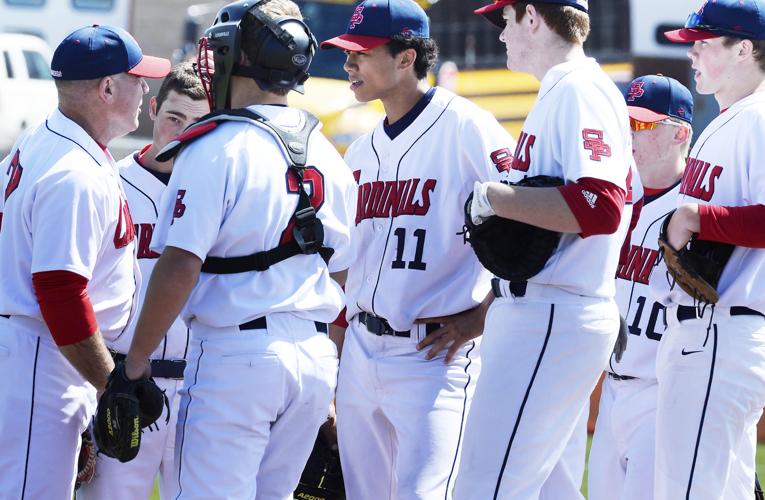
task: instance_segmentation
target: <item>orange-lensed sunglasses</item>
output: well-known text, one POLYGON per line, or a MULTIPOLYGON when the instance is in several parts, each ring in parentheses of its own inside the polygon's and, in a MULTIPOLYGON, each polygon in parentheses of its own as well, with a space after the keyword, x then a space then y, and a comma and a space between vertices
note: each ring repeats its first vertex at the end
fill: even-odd
POLYGON ((654 130, 659 124, 663 124, 675 126, 680 126, 680 124, 674 122, 668 119, 666 119, 654 122, 644 122, 631 117, 630 118, 630 126, 632 130, 636 132, 646 130, 654 130))

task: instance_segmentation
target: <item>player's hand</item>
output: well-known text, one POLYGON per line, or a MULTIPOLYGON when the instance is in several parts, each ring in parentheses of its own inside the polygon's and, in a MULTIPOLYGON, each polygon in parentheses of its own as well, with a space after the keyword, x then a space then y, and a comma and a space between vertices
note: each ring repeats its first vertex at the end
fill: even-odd
POLYGON ((333 400, 330 405, 328 416, 326 421, 320 426, 320 432, 323 432, 326 439, 331 447, 336 448, 338 443, 336 421, 336 412, 335 401, 333 400))
POLYGON ((692 203, 687 203, 679 206, 671 217, 667 231, 667 237, 671 246, 677 250, 685 247, 693 235, 700 231, 700 221, 698 204, 692 203))
POLYGON ((489 184, 488 182, 484 183, 475 180, 473 195, 470 208, 470 214, 472 221, 475 225, 481 224, 485 219, 496 214, 488 199, 487 191, 489 184))
POLYGON ((136 357, 128 355, 125 361, 125 373, 128 379, 133 380, 137 380, 141 378, 149 378, 151 375, 151 366, 148 359, 136 359, 136 357))
POLYGON ((417 344, 417 349, 422 350, 431 347, 430 351, 426 354, 426 359, 431 360, 443 350, 448 348, 445 358, 445 363, 450 363, 454 358, 460 348, 469 341, 481 335, 483 332, 486 307, 482 303, 474 308, 449 316, 420 319, 416 320, 416 324, 439 323, 443 326, 425 337, 426 338, 417 344))

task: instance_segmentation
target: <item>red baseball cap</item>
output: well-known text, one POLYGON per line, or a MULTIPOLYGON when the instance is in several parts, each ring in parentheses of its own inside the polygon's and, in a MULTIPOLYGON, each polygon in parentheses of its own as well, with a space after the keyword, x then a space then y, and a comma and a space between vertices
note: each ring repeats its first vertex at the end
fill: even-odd
MULTIPOLYGON (((505 23, 502 16, 502 11, 506 6, 515 4, 520 0, 494 0, 493 3, 475 10, 474 13, 484 16, 490 22, 496 26, 504 29, 505 23)), ((588 0, 531 0, 531 3, 537 3, 556 4, 566 6, 571 6, 588 13, 588 0)))
POLYGON ((683 28, 665 32, 665 37, 672 42, 685 43, 728 36, 758 40, 765 39, 765 2, 761 0, 716 0, 712 2, 705 2, 698 11, 690 14, 683 28))

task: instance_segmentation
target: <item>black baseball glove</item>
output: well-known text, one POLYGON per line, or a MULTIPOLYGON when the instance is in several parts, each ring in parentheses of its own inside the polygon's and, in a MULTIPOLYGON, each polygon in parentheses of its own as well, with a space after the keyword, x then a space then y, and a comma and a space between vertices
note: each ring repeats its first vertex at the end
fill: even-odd
POLYGON ((294 493, 294 498, 304 500, 345 500, 345 492, 339 454, 336 446, 331 446, 324 433, 320 429, 314 447, 302 474, 297 488, 294 493))
POLYGON ((154 423, 162 413, 163 407, 168 406, 167 397, 151 378, 144 378, 133 381, 126 377, 124 362, 119 362, 108 378, 106 388, 99 401, 94 424, 94 433, 99 452, 125 463, 136 457, 140 447, 141 429, 154 423))
POLYGON ((693 236, 685 248, 676 251, 669 242, 667 232, 670 220, 674 214, 673 210, 665 219, 662 225, 658 243, 669 274, 678 286, 697 301, 701 303, 715 304, 719 299, 719 295, 716 289, 722 272, 734 249, 734 245, 717 242, 700 240, 693 236))
MULTIPOLYGON (((466 242, 470 243, 478 259, 485 268, 500 278, 512 281, 527 280, 540 272, 556 249, 560 239, 560 233, 510 219, 504 218, 494 215, 487 218, 480 224, 475 224, 471 216, 472 192, 465 204, 465 224, 463 233, 466 242)), ((556 177, 540 175, 526 178, 510 185, 533 187, 553 187, 563 185, 563 179, 556 177)))

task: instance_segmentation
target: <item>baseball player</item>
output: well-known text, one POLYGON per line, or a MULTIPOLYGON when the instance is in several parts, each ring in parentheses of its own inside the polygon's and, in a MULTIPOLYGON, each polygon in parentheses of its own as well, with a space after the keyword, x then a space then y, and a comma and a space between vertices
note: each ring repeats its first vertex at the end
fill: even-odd
POLYGON ((355 195, 352 174, 327 139, 313 127, 313 117, 286 106, 289 90, 301 90, 317 43, 290 0, 238 1, 223 7, 200 42, 199 70, 212 106, 217 112, 182 134, 165 152, 181 148, 161 204, 150 250, 162 253, 154 269, 126 362, 126 374, 133 379, 149 372, 148 360, 187 301, 182 315, 191 332, 176 438, 177 498, 287 498, 294 491, 335 390, 338 363, 335 346, 327 336, 327 323, 335 319, 342 308, 342 290, 329 273, 345 271, 351 258, 349 228, 355 195), (204 56, 208 50, 214 52, 214 74, 204 56))
MULTIPOLYGON (((175 66, 163 82, 156 97, 151 97, 149 113, 153 123, 153 142, 117 163, 125 193, 130 207, 137 241, 137 258, 143 280, 137 302, 142 304, 148 282, 159 254, 150 250, 150 242, 157 219, 157 208, 173 167, 173 161, 158 162, 154 156, 184 129, 210 111, 201 83, 189 61, 175 66)), ((153 378, 168 397, 169 405, 167 411, 153 428, 143 434, 138 456, 126 464, 102 454, 98 454, 95 476, 91 482, 82 486, 76 494, 79 500, 108 498, 130 500, 149 497, 156 477, 159 472, 160 497, 169 499, 174 487, 173 461, 176 423, 179 399, 176 394, 182 383, 188 339, 188 329, 180 319, 175 319, 158 348, 150 355, 153 378)), ((133 324, 115 343, 106 343, 117 360, 123 359, 131 343, 133 324)))
POLYGON ((366 102, 381 98, 387 116, 374 129, 353 143, 344 156, 358 183, 358 199, 352 242, 359 251, 346 281, 348 331, 345 335, 337 393, 338 441, 348 498, 434 499, 450 498, 458 466, 462 429, 480 367, 478 339, 490 296, 489 276, 460 235, 464 221, 464 203, 475 181, 504 180, 508 174, 515 142, 490 114, 444 88, 429 86, 424 78, 437 59, 437 46, 429 36, 429 21, 423 9, 412 0, 365 0, 356 7, 345 34, 322 43, 322 48, 343 48, 347 57, 344 66, 357 101, 366 102))
POLYGON ((107 148, 110 141, 135 129, 142 99, 148 88, 143 77, 164 77, 171 65, 167 60, 145 56, 132 36, 120 28, 92 26, 74 31, 59 44, 52 59, 51 72, 58 90, 59 106, 44 121, 21 136, 0 166, 0 212, 2 224, 0 233, 0 379, 0 433, 4 438, 4 449, 0 457, 0 498, 71 499, 80 437, 94 411, 97 391, 102 390, 114 364, 103 341, 115 342, 123 334, 134 308, 133 298, 139 282, 134 255, 134 229, 116 166, 107 148))
MULTIPOLYGON (((455 491, 456 499, 536 499, 572 436, 614 345, 620 324, 613 278, 631 215, 630 170, 633 162, 627 110, 621 93, 594 60, 585 56, 582 46, 590 29, 587 0, 548 0, 532 1, 498 0, 476 11, 503 31, 500 39, 506 44, 508 69, 532 73, 541 83, 538 98, 524 125, 508 175, 514 183, 525 176, 548 175, 563 178, 566 184, 559 188, 514 187, 492 182, 476 184, 470 209, 474 223, 494 214, 562 233, 560 243, 542 271, 527 281, 492 281, 496 298, 487 312, 483 343, 483 368, 466 426, 462 464, 455 491)), ((556 498, 582 498, 575 483, 570 490, 556 498)))
POLYGON ((593 500, 649 500, 653 498, 656 403, 658 386, 656 379, 656 352, 665 329, 664 306, 655 300, 648 283, 655 280, 667 287, 664 272, 655 272, 659 259, 658 235, 665 216, 675 208, 692 134, 693 99, 690 91, 676 80, 665 76, 650 75, 637 78, 629 85, 625 97, 630 117, 634 156, 644 189, 643 206, 626 251, 622 253, 616 275, 616 299, 621 314, 626 320, 630 336, 626 350, 620 358, 611 357, 602 389, 597 423, 589 457, 588 478, 588 499, 593 500))
POLYGON ((688 52, 698 93, 714 95, 722 112, 702 132, 691 151, 680 186, 677 210, 670 217, 667 240, 676 250, 684 247, 694 233, 698 239, 730 244, 734 247, 718 283, 719 302, 710 305, 697 303, 677 286, 662 297, 669 326, 659 347, 656 367, 658 384, 655 499, 662 500, 683 498, 702 499, 751 499, 755 465, 756 426, 765 403, 765 232, 761 230, 765 211, 765 169, 761 168, 765 147, 765 64, 762 57, 765 46, 765 2, 761 0, 719 0, 705 3, 688 18, 684 28, 665 33, 669 41, 694 43, 688 52))

